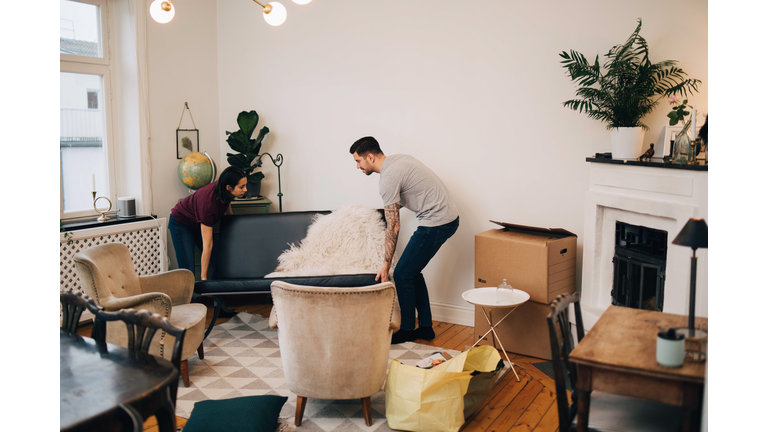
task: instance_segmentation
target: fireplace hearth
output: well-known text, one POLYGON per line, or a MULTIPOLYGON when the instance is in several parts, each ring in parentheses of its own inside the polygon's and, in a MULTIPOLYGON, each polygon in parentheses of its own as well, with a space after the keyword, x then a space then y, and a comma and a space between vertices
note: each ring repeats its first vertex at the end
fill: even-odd
POLYGON ((663 311, 664 297, 664 287, 668 238, 666 231, 616 221, 615 245, 613 261, 613 272, 614 276, 613 287, 611 291, 612 304, 633 308, 657 311, 663 311))

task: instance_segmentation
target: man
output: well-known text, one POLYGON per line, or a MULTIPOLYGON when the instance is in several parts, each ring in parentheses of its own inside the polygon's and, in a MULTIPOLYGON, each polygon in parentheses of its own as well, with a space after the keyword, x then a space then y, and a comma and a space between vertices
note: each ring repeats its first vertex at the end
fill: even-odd
POLYGON ((436 337, 432 327, 431 311, 427 287, 421 272, 446 240, 455 233, 459 225, 459 215, 456 206, 451 203, 445 186, 435 173, 413 157, 406 155, 385 156, 375 138, 366 136, 356 141, 350 149, 358 168, 368 175, 374 172, 380 174, 379 189, 383 202, 387 224, 385 243, 385 261, 375 279, 385 283, 389 278, 389 273, 398 238, 400 227, 399 208, 404 207, 416 213, 419 225, 405 248, 393 273, 401 312, 401 328, 392 337, 392 344, 421 339, 431 340, 436 337), (415 328, 415 311, 418 312, 419 328, 415 328))

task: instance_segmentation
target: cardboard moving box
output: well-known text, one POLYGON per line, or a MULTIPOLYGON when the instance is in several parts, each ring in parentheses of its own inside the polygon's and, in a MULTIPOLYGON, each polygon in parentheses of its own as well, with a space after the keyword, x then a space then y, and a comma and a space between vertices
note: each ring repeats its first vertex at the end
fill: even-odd
POLYGON ((504 227, 503 229, 493 229, 475 235, 475 287, 499 286, 504 278, 513 288, 523 290, 531 296, 530 301, 547 304, 551 303, 560 294, 575 292, 576 272, 576 253, 577 235, 565 230, 530 227, 490 221, 504 227))
MULTIPOLYGON (((514 288, 527 292, 532 298, 520 306, 495 329, 505 350, 514 353, 551 360, 551 346, 546 318, 550 311, 550 304, 559 294, 575 292, 577 235, 562 229, 550 229, 524 226, 490 221, 504 227, 475 234, 475 288, 499 286, 504 278, 514 288)), ((476 340, 490 329, 481 309, 476 306, 474 331, 476 340)), ((510 309, 492 309, 492 319, 494 323, 503 317, 510 309)), ((501 349, 489 333, 479 345, 494 345, 501 349)))

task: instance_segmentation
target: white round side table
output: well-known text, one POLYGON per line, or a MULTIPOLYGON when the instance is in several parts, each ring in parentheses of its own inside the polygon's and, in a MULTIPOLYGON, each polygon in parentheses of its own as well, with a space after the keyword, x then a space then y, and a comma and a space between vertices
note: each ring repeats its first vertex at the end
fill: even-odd
POLYGON ((503 289, 501 293, 497 292, 497 287, 487 287, 483 288, 477 288, 465 291, 462 295, 463 299, 469 303, 480 307, 490 327, 488 331, 474 343, 473 348, 490 333, 492 333, 504 354, 518 382, 521 381, 513 366, 518 366, 510 360, 495 330, 496 327, 519 306, 530 299, 530 295, 523 291, 516 289, 503 289), (506 315, 494 324, 491 320, 486 310, 496 309, 499 308, 510 308, 506 315))

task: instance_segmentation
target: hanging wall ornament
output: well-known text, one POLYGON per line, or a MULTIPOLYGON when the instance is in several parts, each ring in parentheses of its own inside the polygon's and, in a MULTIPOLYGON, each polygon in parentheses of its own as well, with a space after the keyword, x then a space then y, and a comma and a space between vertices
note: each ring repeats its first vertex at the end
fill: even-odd
POLYGON ((177 139, 177 159, 182 159, 186 154, 199 151, 199 130, 197 129, 189 107, 187 102, 185 102, 182 113, 179 125, 176 131, 177 139), (190 117, 192 121, 194 129, 181 129, 181 125, 185 111, 189 111, 190 117))

